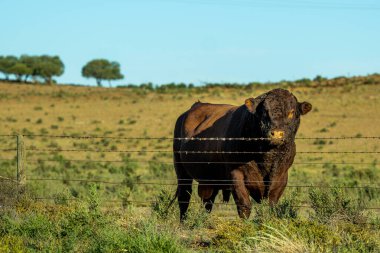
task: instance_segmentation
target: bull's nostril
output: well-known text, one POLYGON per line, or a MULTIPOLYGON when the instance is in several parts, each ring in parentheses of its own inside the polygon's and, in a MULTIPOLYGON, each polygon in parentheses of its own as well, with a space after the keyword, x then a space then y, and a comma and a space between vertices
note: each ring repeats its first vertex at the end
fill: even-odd
POLYGON ((270 135, 273 136, 275 135, 275 132, 273 131, 271 131, 270 135))

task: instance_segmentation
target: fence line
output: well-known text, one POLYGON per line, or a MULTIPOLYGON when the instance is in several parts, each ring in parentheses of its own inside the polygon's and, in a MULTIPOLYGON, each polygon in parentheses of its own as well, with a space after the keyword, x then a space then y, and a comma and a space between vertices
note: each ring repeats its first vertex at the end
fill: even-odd
MULTIPOLYGON (((187 151, 177 150, 122 150, 108 150, 86 149, 48 149, 30 148, 26 148, 26 151, 54 152, 84 152, 107 153, 163 153, 167 153, 190 154, 269 154, 267 153, 276 154, 286 154, 289 152, 275 152, 253 151, 197 151, 191 150, 187 151)), ((380 151, 301 151, 296 154, 380 154, 380 151)))
MULTIPOLYGON (((61 181, 74 182, 97 183, 109 184, 120 185, 124 185, 127 183, 119 180, 119 182, 99 180, 76 179, 58 178, 30 178, 27 180, 36 181, 61 181)), ((314 185, 288 185, 285 187, 292 188, 330 188, 353 189, 373 189, 380 190, 380 187, 366 186, 336 186, 314 185)), ((142 182, 137 181, 132 183, 134 185, 146 185, 169 186, 190 186, 194 184, 190 183, 172 183, 150 182, 142 182)), ((230 183, 209 183, 208 184, 209 180, 204 180, 200 182, 207 182, 200 185, 207 186, 234 186, 235 184, 229 182, 235 182, 233 180, 225 181, 230 183)), ((279 182, 286 183, 289 181, 244 181, 244 183, 268 183, 279 182)), ((235 181, 236 183, 240 181, 235 181)), ((214 181, 217 182, 217 180, 214 181)))
MULTIPOLYGON (((242 141, 257 141, 268 140, 271 138, 256 137, 258 138, 252 137, 239 137, 235 138, 223 137, 132 137, 110 136, 84 136, 62 135, 23 135, 30 138, 36 137, 45 138, 56 138, 79 139, 109 139, 132 140, 177 140, 208 141, 235 141, 233 140, 242 141)), ((364 139, 380 139, 380 136, 350 136, 346 137, 342 136, 343 137, 297 137, 294 139, 305 140, 323 139, 325 140, 329 139, 333 140, 364 139)))
MULTIPOLYGON (((151 150, 137 150, 91 149, 87 148, 81 149, 41 148, 31 146, 23 150, 31 152, 86 152, 109 153, 159 153, 200 154, 265 154, 269 153, 274 154, 285 154, 288 152, 267 152, 245 151, 229 151, 207 150, 203 151, 191 150, 161 150, 157 149, 151 150)), ((268 138, 222 138, 218 137, 206 138, 201 138, 197 137, 191 138, 151 137, 127 137, 105 136, 79 136, 57 135, 0 135, 0 137, 4 136, 15 137, 27 137, 32 138, 36 137, 51 138, 84 139, 104 139, 127 140, 165 140, 206 141, 262 141, 270 139, 268 138)), ((324 188, 380 190, 380 185, 375 184, 369 185, 343 186, 302 185, 302 181, 297 181, 286 187, 291 188, 324 188)), ((122 181, 114 182, 103 180, 96 180, 57 178, 35 178, 28 178, 28 180, 35 181, 60 181, 73 182, 100 183, 116 185, 124 185, 127 183, 122 181)), ((355 136, 353 137, 300 137, 295 139, 304 140, 352 140, 357 139, 372 140, 380 140, 379 136, 355 136)), ((302 151, 296 153, 298 154, 380 154, 378 151, 362 151, 302 151)), ((162 182, 154 182, 142 181, 132 182, 133 185, 184 186, 190 186, 189 180, 180 180, 179 183, 162 182)), ((234 180, 216 180, 196 180, 206 186, 233 186, 234 180)), ((203 164, 245 164, 247 163, 235 161, 225 162, 203 161, 175 162, 176 163, 203 164)), ((105 162, 124 163, 137 162, 132 160, 122 161, 124 160, 112 160, 108 161, 100 160, 95 161, 87 160, 63 160, 63 162, 73 161, 88 162, 105 162)), ((25 177, 25 172, 17 173, 17 180, 0 176, 0 180, 6 180, 20 183, 19 177, 22 173, 25 177)), ((283 181, 244 181, 244 183, 262 183, 285 182, 283 181)), ((323 165, 327 163, 315 162, 301 162, 293 164, 323 165)), ((18 155, 17 159, 0 159, 1 160, 10 160, 26 162, 24 157, 18 155)), ((27 162, 36 162, 47 161, 62 162, 56 160, 32 159, 27 162)), ((126 201, 123 203, 152 203, 156 201, 126 201)), ((139 162, 170 164, 175 163, 171 162, 148 161, 138 161, 139 162)), ((0 149, 3 152, 18 151, 20 150, 15 148, 11 149, 0 149)), ((342 163, 341 164, 348 165, 359 164, 364 165, 365 163, 342 163)), ((380 206, 371 208, 364 208, 371 210, 380 210, 380 206)), ((230 205, 237 206, 234 204, 215 203, 215 204, 230 205)), ((309 206, 298 206, 304 208, 312 208, 309 206)), ((112 202, 123 202, 123 200, 116 201, 112 202)), ((25 142, 21 141, 22 147, 25 142)), ((366 163, 372 165, 377 163, 366 163)), ((110 202, 109 199, 103 202, 110 202)), ((260 163, 264 165, 269 163, 260 163)), ((193 204, 198 202, 189 202, 193 204)))

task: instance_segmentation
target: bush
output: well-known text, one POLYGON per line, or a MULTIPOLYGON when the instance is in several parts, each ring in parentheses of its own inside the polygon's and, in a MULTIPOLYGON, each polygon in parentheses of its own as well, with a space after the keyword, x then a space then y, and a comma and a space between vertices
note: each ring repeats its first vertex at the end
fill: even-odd
POLYGON ((282 198, 277 204, 272 207, 269 204, 268 200, 264 200, 260 205, 255 205, 254 210, 256 211, 256 215, 254 216, 253 221, 260 224, 271 220, 275 218, 284 219, 297 219, 298 215, 299 208, 297 206, 298 201, 297 197, 299 192, 293 191, 289 196, 282 198))
POLYGON ((312 217, 320 222, 325 223, 335 220, 349 221, 355 223, 359 223, 365 218, 362 216, 362 212, 364 209, 364 205, 359 199, 355 200, 345 195, 341 188, 332 188, 326 187, 324 188, 315 188, 310 189, 309 193, 309 197, 311 201, 311 206, 315 213, 312 217))
POLYGON ((205 208, 203 204, 199 201, 200 202, 191 203, 190 205, 187 213, 186 218, 183 223, 185 227, 189 229, 204 228, 210 226, 211 223, 210 219, 210 215, 205 208))
POLYGON ((13 181, 0 178, 0 209, 6 207, 10 207, 14 206, 17 201, 18 191, 16 182, 13 182, 13 181))
POLYGON ((156 196, 155 200, 152 205, 152 209, 153 213, 157 215, 160 218, 164 219, 168 218, 169 215, 171 210, 172 210, 170 205, 172 201, 173 197, 171 192, 169 190, 165 189, 161 189, 161 190, 157 196, 156 196))
POLYGON ((161 178, 167 176, 167 174, 174 171, 173 165, 171 164, 167 164, 157 161, 151 161, 153 162, 149 162, 149 171, 152 173, 155 178, 161 178))

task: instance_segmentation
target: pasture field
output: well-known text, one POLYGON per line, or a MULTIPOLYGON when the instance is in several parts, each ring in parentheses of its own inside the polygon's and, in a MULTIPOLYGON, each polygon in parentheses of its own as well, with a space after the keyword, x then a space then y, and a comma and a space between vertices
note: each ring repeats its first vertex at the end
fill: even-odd
POLYGON ((110 89, 104 88, 65 86, 46 86, 0 83, 0 217, 0 252, 48 251, 101 252, 280 252, 380 252, 380 170, 379 166, 380 138, 364 138, 380 136, 380 75, 339 79, 304 84, 294 83, 281 83, 262 85, 156 89, 127 87, 110 89), (219 197, 212 213, 208 215, 200 205, 195 184, 189 216, 185 224, 179 224, 177 205, 166 209, 176 187, 176 179, 172 163, 171 140, 175 119, 196 101, 242 105, 246 98, 259 95, 278 86, 291 90, 300 101, 309 101, 314 109, 302 118, 296 141, 298 151, 294 164, 290 169, 288 186, 277 208, 271 210, 266 204, 260 205, 254 204, 252 216, 247 220, 239 220, 233 200, 224 205, 219 197), (26 187, 21 191, 13 182, 16 178, 16 135, 24 134, 26 187))

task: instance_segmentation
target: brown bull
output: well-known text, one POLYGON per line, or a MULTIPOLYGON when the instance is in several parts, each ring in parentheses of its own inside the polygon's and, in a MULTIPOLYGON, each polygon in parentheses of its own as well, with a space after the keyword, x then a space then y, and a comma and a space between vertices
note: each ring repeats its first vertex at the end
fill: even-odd
POLYGON ((223 190, 223 201, 228 201, 231 192, 237 206, 239 217, 249 217, 251 210, 251 204, 250 195, 258 204, 263 199, 268 198, 271 205, 276 204, 285 189, 288 178, 288 169, 292 164, 296 153, 295 136, 300 124, 300 116, 309 112, 313 106, 307 102, 299 103, 294 95, 287 90, 275 89, 257 97, 245 99, 245 105, 237 106, 225 104, 213 104, 197 102, 187 111, 180 116, 175 125, 173 146, 174 152, 174 163, 178 181, 177 195, 180 211, 181 221, 185 218, 191 196, 193 179, 199 182, 198 193, 204 203, 207 210, 211 211, 215 199, 219 190, 223 190), (248 140, 213 140, 209 138, 251 138, 248 140), (192 140, 181 138, 206 138, 206 140, 193 139, 192 140))

